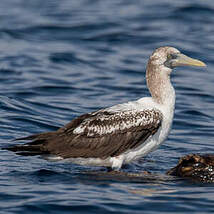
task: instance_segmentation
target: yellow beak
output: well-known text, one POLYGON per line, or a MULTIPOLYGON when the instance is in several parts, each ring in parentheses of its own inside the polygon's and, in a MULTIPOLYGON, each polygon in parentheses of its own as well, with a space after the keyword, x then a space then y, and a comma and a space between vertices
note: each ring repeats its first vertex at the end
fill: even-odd
POLYGON ((206 65, 205 63, 199 60, 191 58, 183 54, 177 54, 176 59, 173 60, 172 65, 173 67, 182 66, 196 66, 205 67, 206 65))

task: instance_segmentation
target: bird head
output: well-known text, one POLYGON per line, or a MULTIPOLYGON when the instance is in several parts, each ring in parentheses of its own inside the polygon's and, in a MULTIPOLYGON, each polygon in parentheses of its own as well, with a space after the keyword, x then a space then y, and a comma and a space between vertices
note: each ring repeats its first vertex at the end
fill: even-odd
POLYGON ((167 98, 171 92, 172 96, 173 95, 173 91, 170 82, 170 75, 173 69, 174 68, 178 66, 203 66, 201 67, 207 66, 202 61, 195 59, 189 57, 181 53, 180 51, 173 47, 161 47, 157 49, 156 49, 150 57, 147 66, 147 70, 146 75, 147 85, 153 98, 159 103, 169 102, 167 98))
POLYGON ((150 63, 154 66, 165 67, 171 69, 172 69, 179 66, 198 66, 202 67, 207 66, 202 61, 195 59, 194 59, 183 54, 180 51, 173 47, 160 47, 154 51, 150 58, 150 63))

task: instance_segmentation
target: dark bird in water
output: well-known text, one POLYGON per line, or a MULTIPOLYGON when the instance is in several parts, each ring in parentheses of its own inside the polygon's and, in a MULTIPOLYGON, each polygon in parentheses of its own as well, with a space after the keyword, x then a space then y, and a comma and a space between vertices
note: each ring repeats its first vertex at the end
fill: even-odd
POLYGON ((81 115, 57 131, 37 134, 19 139, 18 140, 32 141, 24 144, 19 144, 5 149, 15 152, 20 155, 40 155, 49 160, 60 160, 67 159, 74 163, 85 165, 112 167, 114 169, 120 169, 122 165, 138 159, 146 155, 155 149, 167 138, 172 124, 174 112, 175 100, 175 92, 170 80, 170 75, 173 69, 178 66, 205 66, 204 62, 188 57, 175 48, 171 47, 160 47, 154 51, 150 57, 147 65, 146 74, 147 85, 152 97, 146 97, 133 101, 117 105, 94 112, 81 115))

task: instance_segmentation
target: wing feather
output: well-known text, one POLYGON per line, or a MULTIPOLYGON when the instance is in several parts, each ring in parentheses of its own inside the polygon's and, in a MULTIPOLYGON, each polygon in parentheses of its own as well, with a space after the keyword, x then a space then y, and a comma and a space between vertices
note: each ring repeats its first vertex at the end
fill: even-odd
POLYGON ((155 134, 161 125, 162 119, 162 113, 156 109, 147 109, 149 110, 137 111, 130 111, 116 112, 100 111, 82 115, 69 123, 55 132, 44 133, 27 137, 26 140, 33 140, 32 142, 22 145, 11 147, 10 150, 24 154, 32 153, 33 154, 52 154, 60 156, 64 158, 76 158, 78 157, 87 158, 91 157, 96 158, 103 158, 117 156, 130 149, 134 149, 144 142, 150 136, 155 134))

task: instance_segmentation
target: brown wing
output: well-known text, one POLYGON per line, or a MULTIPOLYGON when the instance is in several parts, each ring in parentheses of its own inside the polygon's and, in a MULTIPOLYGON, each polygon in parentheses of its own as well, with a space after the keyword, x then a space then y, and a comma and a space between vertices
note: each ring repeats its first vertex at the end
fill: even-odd
POLYGON ((99 111, 91 114, 85 114, 75 119, 55 132, 44 133, 24 138, 26 140, 33 140, 33 142, 12 147, 9 149, 23 155, 51 154, 59 156, 63 158, 75 158, 79 157, 86 158, 90 157, 103 159, 109 156, 117 156, 126 151, 137 147, 145 141, 150 136, 154 135, 161 125, 162 115, 160 111, 154 109, 150 110, 146 110, 139 112, 132 111, 118 112, 99 111))

